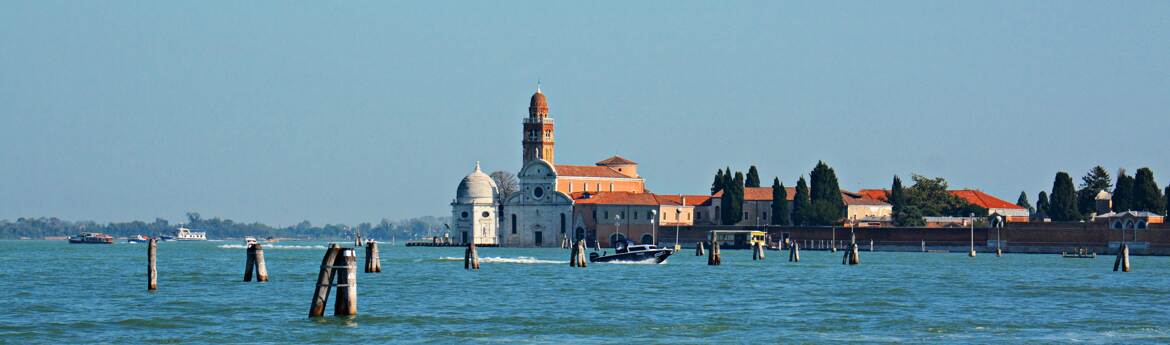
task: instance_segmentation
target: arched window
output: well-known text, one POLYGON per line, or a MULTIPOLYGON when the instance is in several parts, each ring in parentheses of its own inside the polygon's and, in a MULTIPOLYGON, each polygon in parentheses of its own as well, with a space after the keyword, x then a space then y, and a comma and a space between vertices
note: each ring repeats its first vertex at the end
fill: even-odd
POLYGON ((581 240, 585 239, 586 232, 584 228, 580 227, 577 227, 575 231, 575 240, 581 240))
POLYGON ((511 217, 511 233, 516 235, 517 231, 517 218, 516 214, 512 214, 511 217))
POLYGON ((641 239, 641 244, 653 244, 653 237, 649 234, 644 234, 641 239))
POLYGON ((560 213, 560 231, 562 234, 566 233, 566 217, 564 213, 560 213))
POLYGON ((1137 229, 1146 229, 1147 227, 1147 222, 1145 221, 1138 221, 1137 224, 1137 229))
POLYGON ((1122 223, 1120 220, 1115 220, 1111 225, 1113 226, 1110 226, 1114 229, 1121 229, 1123 228, 1122 223))
POLYGON ((1125 228, 1128 229, 1134 229, 1134 222, 1131 220, 1127 220, 1125 223, 1125 228))

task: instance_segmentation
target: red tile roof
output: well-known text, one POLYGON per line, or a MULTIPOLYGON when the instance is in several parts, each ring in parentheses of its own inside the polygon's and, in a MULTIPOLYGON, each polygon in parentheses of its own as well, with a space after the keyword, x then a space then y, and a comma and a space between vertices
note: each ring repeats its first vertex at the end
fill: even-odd
POLYGON ((879 189, 861 189, 856 193, 865 198, 877 200, 882 201, 888 201, 887 195, 889 190, 879 189))
MULTIPOLYGON (((1024 208, 1010 202, 1000 199, 978 190, 963 189, 965 190, 949 190, 948 193, 961 198, 970 203, 981 207, 991 209, 995 208, 1006 209, 1022 209, 1024 208)), ((886 195, 889 190, 881 189, 861 189, 857 193, 870 198, 887 201, 886 195)))
MULTIPOLYGON (((744 187, 744 201, 772 201, 772 187, 744 187)), ((795 187, 786 187, 786 200, 790 201, 794 200, 795 192, 795 187)), ((711 196, 714 198, 721 198, 724 191, 720 191, 711 196)))
POLYGON ((712 197, 707 195, 656 195, 656 197, 659 201, 660 205, 682 205, 683 198, 685 198, 685 206, 692 206, 703 205, 710 202, 712 197))
POLYGON ((637 165, 637 163, 625 158, 616 155, 611 157, 595 163, 595 164, 599 166, 614 165, 637 165))
POLYGON ((1013 203, 1000 199, 978 190, 963 189, 965 190, 953 190, 947 191, 951 194, 959 197, 974 205, 989 209, 1022 209, 1024 208, 1013 203))
POLYGON ((558 176, 598 177, 605 178, 630 178, 630 177, 622 174, 613 169, 602 166, 561 165, 556 165, 555 168, 558 176))
POLYGON ((618 192, 576 192, 572 194, 575 204, 594 204, 617 205, 628 205, 657 206, 661 204, 654 194, 646 193, 618 192), (587 193, 589 197, 585 197, 587 193))

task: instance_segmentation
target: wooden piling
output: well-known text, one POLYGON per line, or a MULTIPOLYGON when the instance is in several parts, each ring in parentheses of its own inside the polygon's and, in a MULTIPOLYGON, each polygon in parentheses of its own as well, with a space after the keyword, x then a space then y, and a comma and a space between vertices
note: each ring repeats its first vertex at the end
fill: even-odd
POLYGON ((799 262, 800 260, 799 253, 799 249, 800 245, 799 244, 794 242, 789 247, 789 261, 792 262, 799 262))
POLYGON ((696 256, 703 256, 705 255, 704 250, 704 245, 701 241, 697 243, 697 245, 695 255, 696 256))
POLYGON ((479 270, 479 261, 478 257, 477 248, 473 242, 466 247, 465 252, 464 265, 466 270, 479 270))
POLYGON ((997 247, 996 250, 996 256, 998 257, 1002 257, 1003 253, 1001 248, 997 247))
POLYGON ((332 270, 340 249, 337 244, 331 244, 327 250, 322 260, 312 302, 309 313, 309 317, 319 317, 324 315, 324 311, 329 295, 333 278, 336 273, 332 270))
POLYGON ((759 260, 765 260, 766 256, 765 251, 766 253, 766 248, 765 244, 763 242, 759 243, 758 242, 759 250, 759 260))
POLYGON ((473 243, 470 244, 471 260, 471 268, 475 270, 480 269, 480 263, 478 255, 478 251, 477 246, 473 243))
POLYGON ((579 248, 577 251, 578 253, 578 267, 582 268, 586 268, 588 264, 586 253, 587 243, 583 240, 579 240, 578 244, 575 246, 579 248))
POLYGON ((355 250, 352 248, 342 248, 335 259, 334 264, 337 274, 337 290, 334 313, 335 316, 348 316, 357 314, 357 281, 356 258, 355 250))
POLYGON ((253 252, 251 256, 255 266, 257 282, 268 282, 268 274, 265 261, 263 249, 261 244, 257 243, 252 245, 254 248, 253 252))
POLYGON ((157 290, 157 270, 156 266, 157 246, 157 239, 151 238, 148 244, 148 270, 147 274, 148 280, 148 291, 152 291, 157 290))
POLYGON ((364 273, 381 273, 380 255, 377 242, 373 240, 367 240, 365 248, 365 262, 364 273))
POLYGON ((1117 256, 1115 260, 1113 271, 1118 271, 1119 269, 1123 272, 1130 272, 1129 247, 1125 244, 1121 244, 1119 248, 1117 256))
POLYGON ((752 256, 752 260, 754 261, 758 261, 759 259, 759 255, 758 250, 759 248, 757 244, 753 243, 751 244, 752 256))
POLYGON ((856 265, 860 264, 859 251, 859 245, 855 243, 850 245, 850 256, 849 265, 856 265))
POLYGON ((721 259, 719 247, 719 243, 713 240, 711 249, 708 256, 708 265, 712 265, 714 266, 721 265, 721 259))
POLYGON ((245 270, 243 280, 245 282, 251 282, 255 264, 255 253, 254 244, 248 244, 246 250, 246 259, 245 270))
POLYGON ((569 266, 572 267, 577 267, 577 265, 579 261, 579 254, 580 246, 579 244, 572 246, 569 261, 569 266))

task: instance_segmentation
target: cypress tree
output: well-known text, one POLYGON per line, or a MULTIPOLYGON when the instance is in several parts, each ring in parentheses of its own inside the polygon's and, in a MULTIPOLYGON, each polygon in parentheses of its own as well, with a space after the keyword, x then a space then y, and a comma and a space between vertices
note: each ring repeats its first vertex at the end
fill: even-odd
POLYGON ((1133 196, 1134 178, 1127 175, 1124 170, 1121 170, 1118 175, 1115 188, 1112 195, 1112 210, 1115 212, 1123 212, 1133 209, 1132 204, 1133 196))
POLYGON ((807 224, 806 215, 809 211, 809 205, 810 201, 809 196, 809 190, 806 182, 803 176, 801 176, 796 184, 792 210, 792 222, 796 225, 803 225, 807 224))
POLYGON ((1052 189, 1052 194, 1050 198, 1049 211, 1049 216, 1055 221, 1076 221, 1081 219, 1081 215, 1077 209, 1075 191, 1071 177, 1065 172, 1058 172, 1055 177, 1052 189))
POLYGON ((745 184, 746 187, 760 187, 760 178, 756 166, 752 165, 750 167, 746 177, 745 184))
POLYGON ((892 206, 892 215, 894 224, 898 226, 907 226, 906 201, 905 191, 900 178, 895 174, 890 191, 887 196, 887 200, 892 206))
POLYGON ((774 178, 772 194, 773 200, 771 207, 773 225, 789 225, 790 218, 787 197, 787 192, 785 186, 780 182, 778 178, 774 178))
POLYGON ((846 210, 839 186, 835 171, 822 161, 819 161, 810 174, 811 187, 810 192, 810 212, 805 220, 814 225, 831 225, 844 218, 846 210))
POLYGON ((1022 191, 1021 192, 1015 205, 1027 208, 1030 214, 1034 214, 1035 210, 1030 203, 1027 197, 1026 192, 1022 191))
POLYGON ((723 171, 718 169, 716 174, 712 183, 711 190, 711 195, 715 194, 724 189, 724 184, 723 171))
POLYGON ((1163 209, 1164 211, 1163 215, 1170 215, 1170 186, 1165 187, 1164 195, 1164 205, 1163 209))
POLYGON ((744 219, 743 218, 744 188, 744 175, 740 172, 736 172, 731 184, 728 188, 733 191, 732 203, 731 205, 733 211, 731 220, 734 220, 728 224, 734 224, 744 219))
POLYGON ((1143 211, 1147 211, 1159 214, 1163 213, 1164 209, 1164 204, 1161 192, 1156 183, 1151 170, 1146 167, 1138 169, 1135 175, 1131 206, 1134 210, 1143 211))
POLYGON ((1046 191, 1041 191, 1038 195, 1038 199, 1036 205, 1036 214, 1046 217, 1048 216, 1049 204, 1049 199, 1046 191))

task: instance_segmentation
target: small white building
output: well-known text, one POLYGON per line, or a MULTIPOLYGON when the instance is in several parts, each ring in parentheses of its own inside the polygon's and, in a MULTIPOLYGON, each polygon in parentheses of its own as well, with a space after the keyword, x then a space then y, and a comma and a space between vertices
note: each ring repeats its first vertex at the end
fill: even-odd
POLYGON ((490 176, 482 172, 477 161, 474 171, 462 179, 457 189, 455 200, 451 203, 452 209, 452 242, 456 244, 498 245, 498 220, 497 209, 498 187, 490 176))

